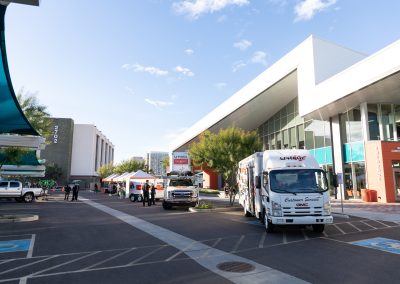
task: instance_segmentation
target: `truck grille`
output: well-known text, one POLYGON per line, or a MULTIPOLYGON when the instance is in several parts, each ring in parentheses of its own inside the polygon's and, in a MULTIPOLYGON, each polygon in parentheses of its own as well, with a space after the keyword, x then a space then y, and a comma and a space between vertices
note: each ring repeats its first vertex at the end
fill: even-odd
POLYGON ((322 216, 322 207, 283 207, 283 216, 292 217, 294 217, 299 216, 297 217, 306 216, 322 216))
POLYGON ((192 192, 190 191, 175 191, 173 192, 172 193, 172 197, 176 199, 185 198, 190 198, 192 196, 192 192))

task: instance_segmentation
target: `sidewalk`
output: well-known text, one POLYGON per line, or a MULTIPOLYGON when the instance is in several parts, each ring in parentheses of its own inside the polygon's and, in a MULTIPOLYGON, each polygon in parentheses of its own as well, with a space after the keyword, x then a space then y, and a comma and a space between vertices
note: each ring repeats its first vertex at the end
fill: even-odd
POLYGON ((343 200, 343 212, 342 209, 341 199, 331 199, 332 213, 342 214, 375 220, 396 222, 400 222, 400 203, 386 203, 368 202, 364 202, 360 200, 343 200))

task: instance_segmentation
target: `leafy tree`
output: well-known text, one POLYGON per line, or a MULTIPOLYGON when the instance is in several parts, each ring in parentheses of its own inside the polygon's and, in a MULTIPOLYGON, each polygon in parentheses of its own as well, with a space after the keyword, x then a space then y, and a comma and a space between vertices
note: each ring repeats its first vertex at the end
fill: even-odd
POLYGON ((114 173, 114 165, 110 163, 111 164, 106 164, 102 166, 98 169, 98 174, 99 172, 100 179, 107 178, 105 177, 109 176, 114 173))
POLYGON ((49 118, 50 114, 47 111, 47 107, 43 105, 40 105, 35 95, 30 94, 26 92, 24 94, 24 89, 21 89, 17 95, 17 99, 23 112, 28 120, 36 131, 49 142, 52 134, 52 126, 51 121, 49 118))
POLYGON ((12 147, 8 147, 0 148, 0 169, 1 169, 3 165, 7 164, 8 165, 21 165, 22 161, 22 158, 27 152, 28 154, 29 150, 24 148, 10 146, 12 147))
POLYGON ((46 170, 45 177, 43 178, 50 180, 60 181, 62 174, 62 169, 56 164, 54 163, 50 163, 46 165, 46 170))
POLYGON ((128 160, 123 161, 117 165, 115 167, 114 172, 121 174, 125 172, 132 172, 140 170, 142 170, 145 168, 145 164, 144 161, 139 161, 132 159, 128 160))
POLYGON ((208 130, 201 134, 199 141, 192 144, 189 149, 189 154, 195 165, 207 167, 218 172, 224 176, 225 180, 229 181, 231 186, 236 185, 236 176, 239 161, 252 154, 262 149, 262 145, 261 140, 257 131, 248 132, 238 128, 231 127, 226 129, 221 129, 217 134, 209 132, 208 130))
POLYGON ((167 169, 170 165, 170 161, 169 156, 165 156, 162 160, 161 162, 162 166, 162 172, 165 173, 166 173, 167 169))

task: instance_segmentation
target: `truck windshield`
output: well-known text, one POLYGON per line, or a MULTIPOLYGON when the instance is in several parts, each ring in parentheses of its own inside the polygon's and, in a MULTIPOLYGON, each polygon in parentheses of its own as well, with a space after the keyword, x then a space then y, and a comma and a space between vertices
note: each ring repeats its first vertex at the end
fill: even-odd
POLYGON ((193 184, 191 180, 189 179, 173 179, 172 181, 171 179, 169 185, 172 186, 193 186, 193 184))
POLYGON ((270 185, 270 189, 275 192, 284 193, 304 193, 323 192, 328 190, 327 179, 324 171, 317 169, 292 169, 288 170, 277 170, 271 171, 269 175, 270 185))

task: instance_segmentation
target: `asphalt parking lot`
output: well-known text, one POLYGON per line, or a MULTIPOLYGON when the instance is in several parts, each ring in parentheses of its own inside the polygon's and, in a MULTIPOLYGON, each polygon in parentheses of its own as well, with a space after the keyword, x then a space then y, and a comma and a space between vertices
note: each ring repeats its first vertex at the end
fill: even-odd
POLYGON ((0 200, 0 213, 29 214, 39 214, 39 221, 1 224, 0 241, 0 283, 111 283, 117 281, 121 283, 173 283, 190 281, 196 283, 229 283, 238 280, 248 283, 254 280, 248 272, 232 272, 241 278, 232 278, 230 272, 212 270, 207 264, 219 259, 223 262, 228 258, 252 265, 256 265, 256 269, 270 269, 261 283, 274 283, 278 279, 290 279, 294 282, 329 283, 343 282, 348 283, 387 283, 400 276, 397 264, 399 255, 395 251, 385 251, 384 246, 373 248, 355 243, 364 240, 400 240, 399 224, 395 222, 377 221, 361 218, 335 218, 334 224, 327 226, 323 234, 315 234, 311 228, 279 227, 274 234, 267 234, 257 219, 244 217, 242 212, 237 210, 221 212, 193 213, 183 209, 163 210, 160 203, 150 207, 143 207, 141 203, 134 203, 101 193, 82 192, 81 197, 88 201, 65 202, 61 195, 55 194, 47 200, 29 204, 0 200))

